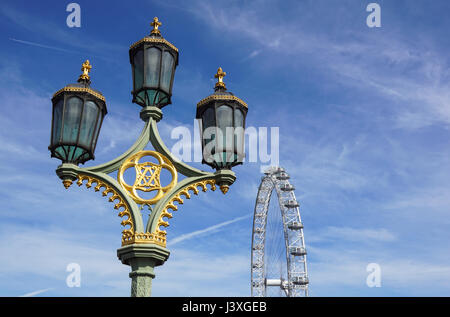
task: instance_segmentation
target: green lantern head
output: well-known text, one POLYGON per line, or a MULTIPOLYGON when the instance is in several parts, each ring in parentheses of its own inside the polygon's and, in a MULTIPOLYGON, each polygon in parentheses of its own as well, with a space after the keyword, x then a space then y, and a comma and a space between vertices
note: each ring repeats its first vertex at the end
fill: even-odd
POLYGON ((203 157, 202 162, 218 170, 225 169, 230 169, 234 166, 242 163, 245 156, 244 149, 244 138, 245 120, 248 110, 247 104, 239 98, 227 91, 223 78, 226 74, 220 67, 215 76, 218 80, 215 86, 215 92, 211 95, 201 100, 197 105, 197 109, 196 118, 200 120, 200 133, 202 145, 203 157))
POLYGON ((178 64, 178 49, 173 45, 162 37, 161 33, 158 27, 162 25, 156 16, 152 23, 153 29, 150 35, 131 45, 129 52, 130 62, 132 67, 133 81, 133 102, 138 104, 143 107, 150 106, 154 106, 161 108, 171 103, 172 88, 175 69, 178 64))
POLYGON ((105 99, 101 93, 95 90, 90 87, 90 81, 89 72, 92 67, 88 60, 82 65, 82 72, 76 84, 70 84, 55 93, 52 99, 53 108, 52 113, 52 121, 51 140, 49 148, 51 152, 51 157, 55 157, 59 159, 64 163, 82 164, 87 161, 95 158, 94 153, 99 133, 103 119, 107 112, 105 99))

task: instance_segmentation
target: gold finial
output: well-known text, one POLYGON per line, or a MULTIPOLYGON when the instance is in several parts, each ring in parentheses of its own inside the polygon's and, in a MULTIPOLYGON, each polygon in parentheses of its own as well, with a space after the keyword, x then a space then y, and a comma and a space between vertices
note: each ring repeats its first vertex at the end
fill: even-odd
POLYGON ((90 78, 89 73, 92 68, 92 66, 90 64, 89 60, 87 60, 82 64, 82 68, 80 69, 84 72, 80 75, 79 80, 79 81, 83 80, 84 81, 90 81, 90 78))
POLYGON ((220 66, 217 71, 217 72, 214 77, 218 79, 218 81, 215 85, 216 89, 217 87, 221 87, 226 88, 224 81, 223 83, 223 79, 226 75, 226 72, 223 72, 222 68, 220 66))
POLYGON ((64 179, 63 182, 64 187, 67 189, 71 186, 73 182, 71 181, 73 180, 68 179, 64 179))
POLYGON ((229 186, 227 185, 222 185, 221 184, 220 189, 224 195, 225 194, 228 192, 229 188, 229 186))
POLYGON ((160 30, 157 28, 163 24, 160 21, 159 23, 158 17, 154 17, 153 22, 149 24, 153 27, 153 31, 152 29, 151 34, 161 34, 160 30))

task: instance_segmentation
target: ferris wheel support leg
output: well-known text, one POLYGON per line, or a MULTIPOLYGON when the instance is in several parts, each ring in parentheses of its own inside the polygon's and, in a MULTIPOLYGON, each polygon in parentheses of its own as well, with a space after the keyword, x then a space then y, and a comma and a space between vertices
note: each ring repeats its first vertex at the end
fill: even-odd
POLYGON ((130 266, 131 268, 129 275, 131 279, 131 297, 151 297, 151 291, 152 281, 155 276, 154 267, 161 265, 168 259, 170 253, 168 249, 154 244, 131 244, 118 249, 117 254, 122 263, 130 266))

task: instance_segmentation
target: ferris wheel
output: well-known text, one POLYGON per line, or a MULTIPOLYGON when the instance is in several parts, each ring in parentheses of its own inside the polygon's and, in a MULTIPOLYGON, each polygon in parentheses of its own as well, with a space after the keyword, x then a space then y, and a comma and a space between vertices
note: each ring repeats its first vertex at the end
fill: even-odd
POLYGON ((265 171, 259 187, 255 205, 253 223, 251 257, 251 295, 255 297, 283 296, 292 297, 308 296, 308 289, 309 281, 307 272, 306 251, 303 230, 303 224, 300 217, 299 206, 294 193, 295 188, 289 182, 289 176, 282 167, 271 167, 265 171))

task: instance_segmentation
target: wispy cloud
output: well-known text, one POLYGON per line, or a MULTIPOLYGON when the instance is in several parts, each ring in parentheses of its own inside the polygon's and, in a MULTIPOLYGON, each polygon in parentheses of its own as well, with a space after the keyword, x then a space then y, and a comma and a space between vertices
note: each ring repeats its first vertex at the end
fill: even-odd
POLYGON ((234 252, 228 252, 211 253, 206 250, 201 252, 193 250, 189 248, 177 248, 171 250, 170 260, 165 263, 163 267, 156 268, 156 277, 152 283, 152 296, 228 296, 232 297, 237 296, 250 296, 250 265, 248 253, 234 252))
POLYGON ((260 49, 256 49, 258 50, 253 50, 249 55, 242 59, 242 62, 246 61, 250 59, 252 59, 261 54, 262 50, 260 49))
MULTIPOLYGON (((129 268, 118 261, 115 252, 115 248, 120 238, 120 230, 115 235, 108 232, 103 232, 108 238, 106 242, 98 238, 98 231, 94 235, 94 231, 81 233, 69 230, 66 224, 59 228, 53 225, 41 225, 39 229, 24 225, 15 225, 1 226, 1 237, 4 242, 0 247, 1 251, 11 254, 10 260, 4 259, 0 271, 4 288, 8 287, 6 275, 14 276, 18 279, 17 284, 21 281, 27 281, 27 287, 36 287, 44 281, 52 287, 44 290, 57 289, 59 295, 80 294, 76 291, 86 292, 96 296, 95 288, 103 288, 107 285, 111 285, 111 289, 103 289, 104 294, 114 294, 119 297, 128 294, 129 282, 128 272, 129 268), (81 270, 81 279, 82 287, 77 290, 67 287, 66 279, 69 274, 66 270, 68 263, 79 263, 81 270), (31 265, 29 258, 34 259, 31 265), (114 235, 119 239, 114 241, 114 235)), ((38 293, 32 292, 24 295, 33 296, 38 293)), ((63 208, 60 212, 67 212, 63 208)))
MULTIPOLYGON (((278 2, 267 0, 255 2, 229 1, 220 4, 194 0, 188 3, 171 2, 185 11, 177 17, 175 10, 166 10, 185 25, 194 25, 200 33, 195 37, 217 41, 216 33, 220 30, 221 42, 233 42, 235 50, 221 50, 222 58, 238 61, 240 76, 247 78, 245 93, 251 100, 248 120, 256 125, 280 125, 280 159, 295 186, 304 224, 312 295, 373 295, 365 285, 367 263, 374 262, 381 264, 383 293, 400 290, 398 295, 423 294, 448 294, 449 262, 444 241, 448 240, 448 156, 446 136, 449 121, 449 71, 446 50, 433 47, 433 41, 442 41, 432 31, 421 39, 408 27, 394 31, 384 23, 382 30, 367 30, 364 25, 354 27, 355 1, 340 1, 335 6, 323 1, 285 1, 281 7, 278 2), (428 134, 423 130, 444 126, 428 134)), ((54 172, 58 160, 47 158, 51 111, 51 91, 45 91, 46 80, 39 72, 19 71, 28 61, 39 68, 32 55, 20 65, 12 52, 2 63, 0 98, 3 102, 0 137, 2 165, 0 169, 3 200, 2 253, 11 255, 1 266, 3 293, 21 294, 46 285, 65 295, 73 291, 64 286, 66 263, 75 261, 82 266, 82 287, 79 294, 86 296, 102 294, 129 295, 128 267, 117 261, 115 249, 120 246, 120 219, 103 198, 84 188, 72 187, 66 191, 54 172)), ((217 192, 197 197, 184 207, 190 216, 173 219, 170 260, 156 270, 153 295, 165 296, 249 295, 251 215, 241 216, 252 209, 261 174, 253 162, 233 169, 238 177, 227 196, 217 192), (198 227, 198 219, 215 225, 176 236, 182 222, 186 228, 198 227)), ((127 49, 116 44, 124 34, 118 34, 113 41, 102 39, 101 29, 70 30, 63 25, 26 11, 1 6, 0 13, 14 32, 4 44, 18 49, 25 46, 50 53, 83 51, 116 53, 127 49)), ((123 152, 133 143, 144 124, 137 119, 139 107, 125 108, 108 99, 108 110, 97 149, 97 164, 123 152)), ((194 59, 184 57, 176 73, 174 103, 195 104, 212 87, 194 59)), ((167 106, 164 120, 159 123, 162 138, 171 146, 170 133, 175 126, 192 124, 193 108, 186 112, 167 106), (176 116, 181 122, 169 120, 176 116)), ((109 86, 114 90, 130 83, 124 80, 109 86)), ((122 16, 119 7, 110 13, 122 16)), ((411 4, 405 2, 405 17, 411 4)), ((130 100, 126 90, 120 97, 130 100)), ((417 8, 428 12, 429 5, 417 8)), ((98 24, 108 20, 99 16, 98 24)), ((121 78, 123 72, 113 71, 121 78)))
POLYGON ((17 39, 13 38, 10 38, 10 40, 19 43, 34 46, 43 48, 55 50, 64 52, 68 53, 83 54, 85 53, 78 52, 71 50, 58 47, 51 46, 39 43, 22 40, 17 39))
POLYGON ((53 46, 48 45, 41 43, 34 42, 23 40, 12 38, 9 39, 14 42, 23 44, 42 48, 49 49, 66 53, 78 55, 82 55, 83 57, 88 56, 110 60, 111 58, 110 57, 106 57, 101 55, 93 54, 90 52, 84 51, 84 52, 71 49, 67 48, 64 48, 53 46))
POLYGON ((396 240, 396 236, 384 228, 378 229, 364 228, 338 227, 330 226, 308 237, 308 243, 315 243, 329 241, 327 242, 346 241, 354 241, 361 243, 384 242, 391 242, 396 240))
POLYGON ((403 257, 386 252, 379 248, 349 249, 345 246, 329 248, 308 246, 308 254, 311 296, 340 296, 344 293, 348 296, 380 296, 380 291, 390 295, 398 296, 407 292, 412 296, 429 296, 436 293, 436 289, 450 291, 448 282, 450 278, 450 266, 445 264, 437 264, 433 260, 425 258, 418 259, 412 255, 403 257), (376 263, 380 265, 381 273, 381 288, 377 290, 366 285, 366 280, 369 274, 366 269, 369 263, 376 263))
POLYGON ((19 296, 20 297, 32 297, 48 291, 50 290, 54 290, 51 288, 46 288, 48 289, 44 289, 35 291, 19 296))
POLYGON ((249 214, 244 216, 235 218, 206 228, 188 233, 187 234, 183 234, 168 241, 168 246, 172 246, 181 242, 200 236, 204 235, 208 233, 216 232, 219 229, 242 220, 250 218, 253 214, 249 214))
MULTIPOLYGON (((93 38, 87 34, 79 35, 78 33, 70 32, 65 29, 65 23, 63 26, 56 24, 50 20, 39 19, 40 15, 31 15, 25 11, 16 9, 11 6, 5 5, 0 8, 0 14, 8 21, 26 30, 32 34, 38 34, 45 37, 50 40, 58 42, 62 44, 66 47, 76 47, 91 52, 95 51, 100 52, 116 53, 127 49, 126 46, 122 46, 117 44, 93 38)), ((15 39, 16 42, 60 51, 68 53, 69 49, 28 41, 15 39)), ((105 59, 112 60, 113 56, 106 56, 99 54, 94 56, 105 59)), ((79 52, 71 52, 75 54, 79 52)))
MULTIPOLYGON (((302 63, 316 65, 315 70, 321 70, 327 79, 335 80, 342 85, 358 88, 372 95, 382 96, 397 104, 395 109, 387 108, 389 115, 396 114, 389 120, 395 120, 396 128, 415 129, 437 123, 450 123, 449 67, 445 57, 433 48, 428 41, 419 40, 413 42, 405 40, 400 33, 387 36, 367 32, 367 28, 362 25, 360 29, 348 28, 349 36, 338 40, 331 37, 326 27, 317 27, 317 16, 324 16, 336 7, 327 8, 318 3, 304 4, 301 17, 295 15, 295 19, 288 19, 278 23, 267 23, 266 16, 269 10, 273 10, 271 19, 280 19, 276 2, 261 1, 262 6, 256 6, 252 3, 252 8, 247 10, 231 1, 227 6, 220 6, 210 2, 194 1, 185 10, 212 28, 238 35, 243 40, 250 39, 253 45, 275 53, 280 57, 268 63, 267 67, 277 67, 284 64, 291 69, 302 63), (289 49, 285 48, 288 42, 289 49)), ((342 17, 337 20, 330 18, 324 24, 329 28, 335 28, 338 23, 343 25, 342 17)), ((259 48, 243 59, 254 57, 261 52, 259 48)), ((355 7, 353 3, 341 3, 342 7, 355 7)), ((348 16, 348 12, 340 12, 348 16)))

